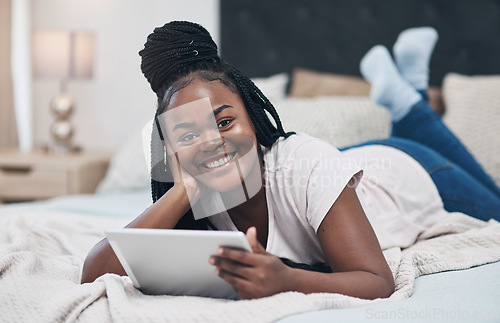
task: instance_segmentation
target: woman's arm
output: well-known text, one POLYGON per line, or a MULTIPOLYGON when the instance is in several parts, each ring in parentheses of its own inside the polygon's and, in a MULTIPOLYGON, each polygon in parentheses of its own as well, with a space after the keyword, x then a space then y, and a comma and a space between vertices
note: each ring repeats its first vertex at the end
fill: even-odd
MULTIPOLYGON (((189 200, 184 185, 175 185, 155 203, 134 220, 126 227, 133 228, 146 228, 173 229, 179 220, 190 208, 189 200)), ((106 273, 113 273, 121 275, 127 275, 107 240, 103 239, 92 248, 87 257, 84 263, 81 282, 83 283, 92 282, 97 278, 106 273)))
POLYGON ((332 274, 319 273, 293 269, 291 281, 296 290, 307 293, 316 292, 334 292, 366 299, 389 297, 394 292, 394 282, 392 274, 381 250, 379 243, 358 199, 354 188, 348 185, 331 208, 320 225, 317 234, 327 261, 333 272, 332 274))
POLYGON ((327 261, 334 273, 321 273, 287 267, 276 257, 266 252, 264 248, 257 243, 255 228, 247 233, 254 254, 230 248, 220 248, 217 257, 212 258, 211 263, 217 267, 216 272, 233 286, 243 298, 257 298, 271 295, 284 291, 297 291, 306 293, 323 292, 338 293, 368 299, 388 297, 394 290, 394 283, 392 274, 385 260, 374 232, 355 193, 355 189, 348 184, 330 209, 319 227, 317 234, 327 261))

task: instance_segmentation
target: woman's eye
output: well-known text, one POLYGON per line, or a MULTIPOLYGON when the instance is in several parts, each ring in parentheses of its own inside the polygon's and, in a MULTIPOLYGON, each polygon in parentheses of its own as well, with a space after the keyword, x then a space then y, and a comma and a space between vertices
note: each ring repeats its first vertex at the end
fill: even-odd
POLYGON ((196 137, 196 135, 194 134, 188 134, 184 136, 179 140, 182 142, 186 142, 194 140, 196 137))
POLYGON ((222 128, 225 127, 230 124, 232 120, 228 119, 225 119, 218 123, 218 128, 222 128))

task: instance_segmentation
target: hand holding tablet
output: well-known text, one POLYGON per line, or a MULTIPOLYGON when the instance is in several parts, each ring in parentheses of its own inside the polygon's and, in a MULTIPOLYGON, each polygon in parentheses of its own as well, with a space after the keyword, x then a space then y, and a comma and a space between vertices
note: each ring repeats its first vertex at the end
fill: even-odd
POLYGON ((119 260, 135 287, 147 294, 160 294, 198 296, 238 299, 240 297, 229 284, 215 274, 213 266, 208 263, 210 256, 215 255, 217 249, 221 246, 231 247, 251 251, 249 243, 246 237, 242 232, 226 231, 216 231, 149 229, 139 229, 125 228, 105 231, 108 240, 119 260))

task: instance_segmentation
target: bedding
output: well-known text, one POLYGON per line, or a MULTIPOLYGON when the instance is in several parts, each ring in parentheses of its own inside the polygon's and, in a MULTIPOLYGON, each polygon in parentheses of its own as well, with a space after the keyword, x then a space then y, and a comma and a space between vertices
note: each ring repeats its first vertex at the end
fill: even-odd
MULTIPOLYGON (((90 248, 104 236, 103 229, 122 227, 151 203, 148 189, 116 193, 65 197, 49 201, 5 206, 0 209, 0 320, 5 321, 112 321, 195 321, 232 322, 236 321, 268 322, 283 318, 284 322, 294 320, 293 314, 326 309, 342 309, 359 313, 359 306, 364 306, 365 315, 401 308, 419 308, 419 304, 428 296, 453 298, 453 302, 443 309, 452 310, 467 308, 469 300, 456 297, 448 290, 441 291, 431 288, 413 302, 413 294, 417 276, 439 272, 465 269, 492 262, 490 267, 483 266, 466 271, 479 271, 491 279, 500 274, 500 224, 496 221, 483 222, 459 213, 453 213, 425 232, 414 246, 403 250, 396 248, 385 250, 384 254, 394 274, 396 282, 396 291, 390 298, 371 301, 335 294, 305 294, 289 292, 257 300, 234 301, 196 297, 154 296, 145 295, 133 287, 129 278, 108 273, 90 284, 79 284, 83 261, 90 248)), ((480 310, 491 314, 494 320, 500 318, 498 308, 492 305, 491 299, 499 296, 500 279, 496 279, 480 290, 473 288, 478 298, 486 300, 480 310)), ((443 273, 458 287, 462 285, 459 279, 452 278, 451 273, 443 273)), ((432 282, 423 286, 432 286, 432 282)))
POLYGON ((446 112, 443 118, 444 123, 452 130, 484 168, 487 173, 493 178, 497 185, 500 185, 500 90, 500 75, 488 76, 469 76, 452 73, 448 73, 443 82, 443 94, 446 107, 446 112))
MULTIPOLYGON (((294 68, 292 74, 289 96, 300 98, 312 98, 322 96, 344 96, 369 97, 370 85, 364 79, 358 76, 343 75, 333 73, 319 72, 304 68, 294 68)), ((444 106, 441 91, 438 87, 432 86, 428 88, 430 106, 437 112, 442 115, 444 112, 444 106)))
POLYGON ((313 98, 291 98, 274 104, 283 125, 285 131, 304 132, 312 136, 326 141, 339 148, 358 144, 369 140, 385 138, 390 135, 391 123, 389 113, 382 107, 375 104, 367 97, 339 96, 321 96, 313 98))
POLYGON ((271 102, 278 102, 284 100, 287 96, 287 88, 290 81, 290 76, 286 73, 280 73, 268 77, 254 78, 251 79, 254 83, 263 93, 271 102))

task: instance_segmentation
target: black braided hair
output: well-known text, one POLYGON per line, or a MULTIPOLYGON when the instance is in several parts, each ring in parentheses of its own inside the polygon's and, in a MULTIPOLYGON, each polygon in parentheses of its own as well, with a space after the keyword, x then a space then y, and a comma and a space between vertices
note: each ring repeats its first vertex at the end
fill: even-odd
POLYGON ((173 21, 155 29, 147 38, 144 49, 138 52, 142 58, 141 69, 150 84, 153 91, 158 95, 162 95, 161 88, 171 84, 173 80, 180 77, 182 73, 179 72, 198 62, 213 60, 220 61, 217 51, 217 46, 213 41, 208 31, 201 26, 192 22, 182 21, 173 21))

